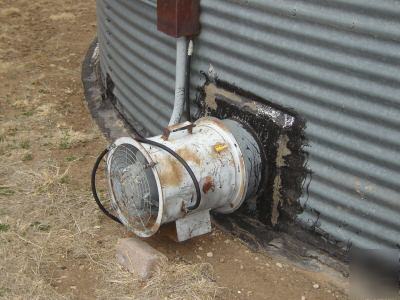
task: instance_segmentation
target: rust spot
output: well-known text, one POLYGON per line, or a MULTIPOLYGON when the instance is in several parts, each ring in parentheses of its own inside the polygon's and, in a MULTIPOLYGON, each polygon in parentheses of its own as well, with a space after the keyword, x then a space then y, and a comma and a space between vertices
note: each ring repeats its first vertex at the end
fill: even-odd
POLYGON ((179 149, 177 152, 183 159, 187 161, 191 161, 199 165, 201 164, 201 161, 199 157, 196 152, 193 151, 187 148, 181 148, 183 149, 179 149))
POLYGON ((202 189, 204 194, 208 193, 211 189, 211 191, 215 191, 215 185, 212 177, 211 176, 207 176, 205 180, 205 183, 203 185, 203 189, 202 189))
POLYGON ((160 179, 161 185, 166 186, 180 186, 183 177, 182 172, 182 167, 179 162, 175 159, 171 158, 169 158, 159 162, 159 170, 161 170, 160 175, 160 179))
POLYGON ((157 29, 173 37, 190 36, 196 35, 200 33, 200 0, 157 0, 157 29))

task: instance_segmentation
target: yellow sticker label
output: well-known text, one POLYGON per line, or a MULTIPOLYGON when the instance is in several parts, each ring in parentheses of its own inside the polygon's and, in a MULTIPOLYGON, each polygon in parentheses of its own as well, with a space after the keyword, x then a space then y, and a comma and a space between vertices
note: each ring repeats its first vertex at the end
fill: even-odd
POLYGON ((223 151, 228 148, 228 145, 224 144, 216 144, 214 147, 215 151, 218 153, 222 152, 223 151))

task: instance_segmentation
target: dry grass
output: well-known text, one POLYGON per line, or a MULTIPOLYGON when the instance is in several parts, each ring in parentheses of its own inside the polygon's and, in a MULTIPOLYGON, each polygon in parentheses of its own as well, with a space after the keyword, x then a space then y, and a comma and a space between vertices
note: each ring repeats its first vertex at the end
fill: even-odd
POLYGON ((8 17, 17 16, 21 15, 21 10, 18 8, 14 7, 11 7, 3 9, 0 11, 1 16, 2 15, 8 17))
POLYGON ((213 278, 213 270, 211 264, 189 264, 182 262, 169 262, 159 268, 154 276, 146 282, 142 282, 137 279, 133 280, 131 274, 125 272, 118 266, 114 266, 114 268, 110 268, 108 273, 105 273, 107 285, 104 289, 97 292, 98 299, 174 299, 178 300, 195 299, 204 299, 206 300, 219 298, 222 294, 224 290, 217 285, 213 278))
MULTIPOLYGON (((73 299, 77 297, 77 293, 89 287, 93 289, 90 293, 100 299, 213 299, 222 293, 214 281, 212 267, 208 264, 190 264, 183 262, 170 262, 161 267, 149 282, 142 282, 116 264, 114 248, 118 238, 126 235, 124 229, 107 221, 97 208, 92 198, 88 185, 75 185, 70 179, 80 175, 76 170, 85 158, 80 156, 79 147, 88 142, 101 138, 97 129, 90 130, 86 133, 74 130, 62 124, 53 130, 37 132, 26 128, 43 128, 43 114, 33 113, 28 116, 21 114, 16 118, 2 123, 0 134, 0 175, 0 274, 0 299, 73 299), (52 159, 43 153, 61 152, 74 150, 75 154, 67 154, 61 159, 52 159), (82 282, 82 286, 76 286, 70 279, 80 272, 87 280, 82 282)), ((47 116, 57 115, 52 113, 54 106, 50 105, 44 110, 47 116)), ((21 109, 28 111, 35 111, 33 104, 25 105, 21 109)))
POLYGON ((2 277, 0 284, 0 295, 8 299, 62 299, 45 276, 45 268, 51 258, 46 256, 53 252, 54 242, 59 243, 63 235, 57 236, 58 229, 48 217, 51 211, 58 210, 51 202, 47 202, 53 193, 60 191, 59 181, 60 177, 55 169, 54 174, 46 171, 40 172, 35 172, 31 170, 24 170, 20 164, 6 166, 8 178, 1 178, 13 192, 12 196, 1 196, 0 215, 0 223, 8 225, 8 230, 0 234, 0 262, 2 277), (34 193, 41 188, 45 188, 48 194, 34 193), (19 211, 18 215, 14 215, 14 211, 19 211))
POLYGON ((221 290, 215 283, 212 265, 207 263, 190 265, 186 264, 168 264, 158 270, 157 274, 147 283, 144 289, 145 291, 145 295, 149 297, 160 297, 166 294, 170 295, 174 299, 213 299, 220 294, 221 290))
POLYGON ((48 165, 37 170, 26 169, 19 164, 10 165, 6 168, 9 179, 1 178, 11 193, 1 194, 0 217, 0 224, 7 226, 0 234, 0 263, 1 273, 5 274, 0 283, 0 296, 12 299, 63 299, 73 297, 72 293, 59 293, 56 288, 60 279, 59 272, 53 272, 63 266, 77 265, 92 268, 87 276, 99 275, 105 289, 96 290, 98 299, 180 299, 214 299, 220 291, 214 280, 211 264, 168 263, 159 269, 149 282, 140 282, 137 278, 121 269, 114 259, 114 246, 118 236, 101 237, 101 215, 97 212, 89 193, 77 191, 62 180, 69 174, 69 167, 62 170, 58 165, 48 165), (7 209, 7 204, 13 206, 12 211, 17 210, 21 213, 17 216, 7 209), (98 244, 99 238, 103 242, 98 244))
POLYGON ((64 13, 66 12, 54 15, 51 15, 50 18, 52 21, 57 21, 68 20, 75 19, 75 15, 74 15, 71 13, 64 13))
POLYGON ((52 137, 49 142, 57 145, 61 149, 69 149, 80 144, 89 142, 98 137, 98 133, 94 129, 92 132, 86 133, 78 131, 75 131, 70 128, 59 128, 56 132, 52 137))

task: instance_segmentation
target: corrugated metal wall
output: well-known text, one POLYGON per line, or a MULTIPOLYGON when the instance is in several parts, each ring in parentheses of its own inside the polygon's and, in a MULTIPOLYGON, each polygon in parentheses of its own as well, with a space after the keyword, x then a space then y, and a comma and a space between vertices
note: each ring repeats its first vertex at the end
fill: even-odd
MULTIPOLYGON (((201 19, 202 31, 195 48, 193 86, 202 85, 199 70, 207 71, 211 65, 220 78, 286 107, 292 107, 307 119, 309 166, 313 173, 308 195, 300 199, 306 211, 299 217, 299 221, 338 240, 367 248, 392 247, 400 243, 400 1, 346 0, 321 1, 317 0, 201 0, 202 12, 201 19)), ((130 119, 138 121, 154 134, 167 124, 173 101, 175 49, 174 40, 157 32, 154 1, 98 0, 99 33, 102 69, 110 74, 116 86, 115 94, 130 119)))
POLYGON ((100 60, 103 73, 109 73, 116 87, 114 92, 125 115, 129 120, 133 120, 141 124, 152 134, 160 133, 161 129, 167 125, 171 114, 174 100, 175 74, 175 40, 156 30, 156 23, 155 7, 149 5, 142 1, 130 1, 102 0, 97 2, 98 31, 100 46, 100 60))

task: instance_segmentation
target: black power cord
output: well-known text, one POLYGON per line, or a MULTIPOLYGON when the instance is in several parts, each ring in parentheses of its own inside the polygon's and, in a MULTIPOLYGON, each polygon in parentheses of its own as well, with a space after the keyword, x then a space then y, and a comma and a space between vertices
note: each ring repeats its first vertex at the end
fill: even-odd
MULTIPOLYGON (((136 141, 154 146, 164 150, 170 154, 178 160, 183 166, 187 171, 193 182, 196 192, 196 201, 193 205, 186 208, 189 211, 195 210, 200 206, 201 200, 201 192, 199 184, 194 173, 190 167, 185 160, 170 148, 160 143, 150 140, 149 140, 139 135, 135 139, 136 141)), ((91 187, 93 196, 98 206, 103 213, 110 218, 116 222, 122 224, 122 222, 115 216, 108 211, 101 202, 99 198, 97 193, 96 182, 96 177, 97 171, 102 160, 109 151, 107 147, 98 157, 93 168, 91 176, 91 187)))
POLYGON ((122 223, 117 217, 112 214, 104 207, 99 198, 97 193, 96 184, 96 177, 97 171, 101 162, 105 155, 109 152, 108 148, 106 148, 98 157, 93 168, 91 176, 91 187, 93 196, 98 206, 103 213, 110 218, 116 222, 122 224, 122 223))

